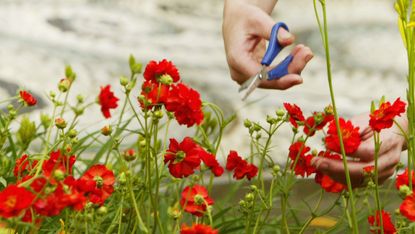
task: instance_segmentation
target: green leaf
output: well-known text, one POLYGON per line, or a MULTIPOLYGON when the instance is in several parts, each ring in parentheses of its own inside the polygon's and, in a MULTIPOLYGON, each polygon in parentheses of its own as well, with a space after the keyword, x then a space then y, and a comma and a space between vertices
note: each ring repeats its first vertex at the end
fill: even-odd
POLYGON ((0 177, 0 183, 5 187, 7 187, 7 181, 2 177, 0 177))

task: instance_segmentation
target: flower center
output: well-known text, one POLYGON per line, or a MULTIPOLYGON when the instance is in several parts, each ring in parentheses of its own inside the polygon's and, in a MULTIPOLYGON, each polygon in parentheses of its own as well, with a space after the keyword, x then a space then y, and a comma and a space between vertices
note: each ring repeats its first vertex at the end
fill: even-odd
POLYGON ((186 155, 185 152, 181 151, 178 151, 176 154, 175 162, 177 163, 183 161, 183 159, 184 159, 186 155))
POLYGON ((11 196, 6 200, 5 205, 7 208, 14 208, 16 204, 17 200, 16 196, 11 196))
POLYGON ((94 182, 95 181, 98 188, 101 188, 103 186, 103 182, 104 182, 102 177, 99 176, 95 176, 94 178, 94 182))
POLYGON ((195 195, 194 199, 195 203, 195 204, 200 205, 204 204, 204 197, 202 195, 199 194, 195 195))

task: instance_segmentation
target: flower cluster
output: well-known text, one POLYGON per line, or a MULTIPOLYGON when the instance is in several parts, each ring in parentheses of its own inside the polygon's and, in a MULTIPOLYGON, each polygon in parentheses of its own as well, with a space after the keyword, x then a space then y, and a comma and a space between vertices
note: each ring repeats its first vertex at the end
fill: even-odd
POLYGON ((200 125, 203 120, 202 102, 199 93, 195 90, 182 83, 178 83, 180 79, 179 72, 173 63, 164 59, 160 62, 152 61, 146 66, 144 74, 145 81, 142 85, 141 94, 139 101, 142 108, 145 109, 159 108, 164 105, 167 111, 173 113, 178 123, 190 127, 194 125, 200 125))
POLYGON ((199 145, 190 137, 185 137, 180 144, 176 139, 170 139, 170 143, 169 148, 166 153, 164 157, 164 163, 167 165, 172 176, 179 178, 187 177, 190 175, 192 175, 202 162, 211 169, 215 176, 221 176, 224 171, 217 161, 214 155, 208 152, 199 145))
POLYGON ((393 121, 396 116, 400 116, 401 114, 405 112, 405 108, 406 104, 398 98, 392 105, 389 101, 381 103, 379 109, 372 111, 374 112, 370 114, 369 126, 375 131, 379 132, 383 129, 389 128, 393 125, 393 121))
POLYGON ((31 160, 27 154, 16 160, 13 172, 17 179, 17 184, 7 186, 0 194, 1 201, 0 206, 0 216, 7 218, 20 216, 24 214, 22 221, 28 222, 32 222, 32 217, 37 217, 36 220, 40 220, 44 216, 49 217, 59 215, 66 207, 78 211, 82 210, 88 201, 101 206, 114 190, 115 178, 113 172, 102 165, 95 165, 89 168, 79 179, 75 179, 73 175, 73 166, 76 160, 75 155, 66 155, 59 150, 50 153, 49 158, 41 161, 31 160))
POLYGON ((253 164, 248 162, 240 157, 236 151, 231 151, 228 155, 226 166, 227 171, 234 171, 233 177, 239 180, 246 176, 249 180, 256 176, 258 172, 258 168, 253 164))

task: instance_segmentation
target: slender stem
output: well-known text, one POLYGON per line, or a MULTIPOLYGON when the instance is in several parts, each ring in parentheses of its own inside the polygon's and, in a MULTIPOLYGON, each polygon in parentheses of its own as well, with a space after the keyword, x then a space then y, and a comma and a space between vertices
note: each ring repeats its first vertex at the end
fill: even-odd
POLYGON ((334 91, 332 83, 332 78, 331 65, 329 45, 327 20, 326 5, 325 0, 320 0, 323 12, 323 16, 324 28, 320 28, 320 31, 323 31, 324 39, 323 37, 323 42, 325 50, 328 81, 331 99, 337 132, 339 139, 343 163, 349 195, 351 206, 351 218, 353 233, 359 233, 358 224, 356 216, 355 200, 353 192, 351 183, 350 174, 348 167, 346 154, 342 137, 342 134, 339 123, 339 118, 336 107, 334 91))
POLYGON ((382 234, 384 233, 383 222, 383 216, 381 212, 381 206, 379 193, 378 172, 378 161, 380 145, 381 144, 380 141, 379 134, 378 132, 374 132, 374 136, 375 152, 374 156, 375 160, 375 173, 374 177, 375 181, 375 193, 376 207, 377 211, 375 213, 375 217, 377 217, 378 215, 376 214, 379 214, 379 217, 380 222, 381 223, 377 224, 377 218, 375 218, 376 222, 376 226, 377 225, 380 227, 381 231, 382 234))

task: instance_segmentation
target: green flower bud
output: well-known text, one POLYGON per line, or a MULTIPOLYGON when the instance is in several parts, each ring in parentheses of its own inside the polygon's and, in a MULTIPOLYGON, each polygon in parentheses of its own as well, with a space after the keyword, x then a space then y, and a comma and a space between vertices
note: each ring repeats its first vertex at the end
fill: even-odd
POLYGON ((53 99, 56 97, 56 93, 54 91, 50 91, 49 96, 53 99))
POLYGON ((140 147, 144 148, 146 145, 146 140, 144 139, 140 140, 139 143, 140 147))
POLYGON ((53 172, 53 177, 58 181, 62 181, 65 177, 65 173, 61 170, 57 169, 53 172))
POLYGON ((245 200, 249 202, 253 201, 254 199, 254 194, 253 193, 249 193, 245 195, 245 200))
POLYGON ((15 118, 17 114, 18 113, 14 110, 10 110, 12 111, 9 111, 9 117, 12 121, 13 118, 14 120, 15 118))
POLYGON ((8 104, 7 107, 7 108, 9 112, 16 109, 14 107, 12 104, 8 104))
POLYGON ((399 193, 400 195, 403 199, 408 196, 412 194, 412 190, 406 185, 401 185, 399 188, 399 193))
POLYGON ((142 64, 137 63, 131 68, 131 72, 135 74, 137 74, 141 73, 142 69, 142 64))
POLYGON ((199 194, 197 194, 194 196, 194 200, 195 204, 200 205, 204 204, 205 202, 205 200, 203 196, 199 194))
POLYGON ((272 169, 275 174, 278 174, 279 173, 281 169, 279 165, 277 164, 275 165, 274 165, 272 169))
POLYGON ((122 155, 125 161, 126 160, 128 162, 132 161, 136 159, 136 154, 134 150, 135 149, 127 149, 129 150, 125 150, 122 155))
POLYGON ((95 183, 96 181, 96 185, 99 189, 100 188, 102 187, 104 182, 103 178, 99 176, 95 176, 94 179, 95 183))
POLYGON ((17 132, 17 137, 18 141, 22 146, 24 149, 28 149, 27 148, 32 141, 36 136, 36 127, 34 122, 30 121, 30 119, 26 116, 24 116, 21 121, 19 130, 17 132))
POLYGON ((106 206, 102 206, 97 209, 97 213, 100 215, 106 215, 108 212, 108 208, 106 206))
POLYGON ((120 79, 120 83, 122 86, 126 86, 129 82, 129 79, 127 77, 123 76, 121 76, 120 79))
POLYGON ((75 138, 77 135, 78 134, 76 130, 75 129, 72 129, 68 132, 68 136, 71 138, 75 138))
POLYGON ((127 182, 127 178, 125 173, 123 171, 119 176, 118 180, 120 184, 121 185, 125 185, 127 182))
POLYGON ((167 212, 170 217, 174 219, 179 219, 181 216, 181 210, 177 207, 168 207, 168 208, 167 212))
POLYGON ((63 93, 67 92, 69 89, 71 85, 71 81, 69 79, 65 78, 63 79, 61 79, 58 85, 59 92, 60 90, 63 93))
POLYGON ((253 128, 254 131, 260 131, 261 130, 261 126, 258 124, 254 123, 253 128))
POLYGON ((251 121, 249 119, 245 119, 244 124, 244 125, 246 128, 250 128, 252 125, 251 121))
POLYGON ((271 116, 267 115, 266 119, 267 123, 272 124, 273 124, 274 120, 271 116))
POLYGON ((285 114, 285 110, 283 108, 279 108, 276 112, 276 115, 280 117, 283 117, 285 114))
POLYGON ((161 119, 163 116, 163 111, 159 110, 158 110, 154 112, 153 117, 156 119, 161 119))
POLYGON ((46 129, 51 125, 51 118, 46 114, 41 114, 40 117, 41 122, 42 126, 46 129))
POLYGON ((246 208, 247 205, 245 201, 243 200, 242 199, 239 203, 239 204, 242 208, 246 208))
POLYGON ((65 120, 62 118, 59 117, 55 119, 55 126, 60 129, 62 129, 66 128, 67 124, 65 120))
POLYGON ((250 190, 254 192, 258 190, 257 186, 255 185, 251 185, 250 188, 250 190))
POLYGON ((77 94, 77 98, 76 96, 78 103, 82 104, 84 102, 84 98, 80 93, 78 96, 77 94))

